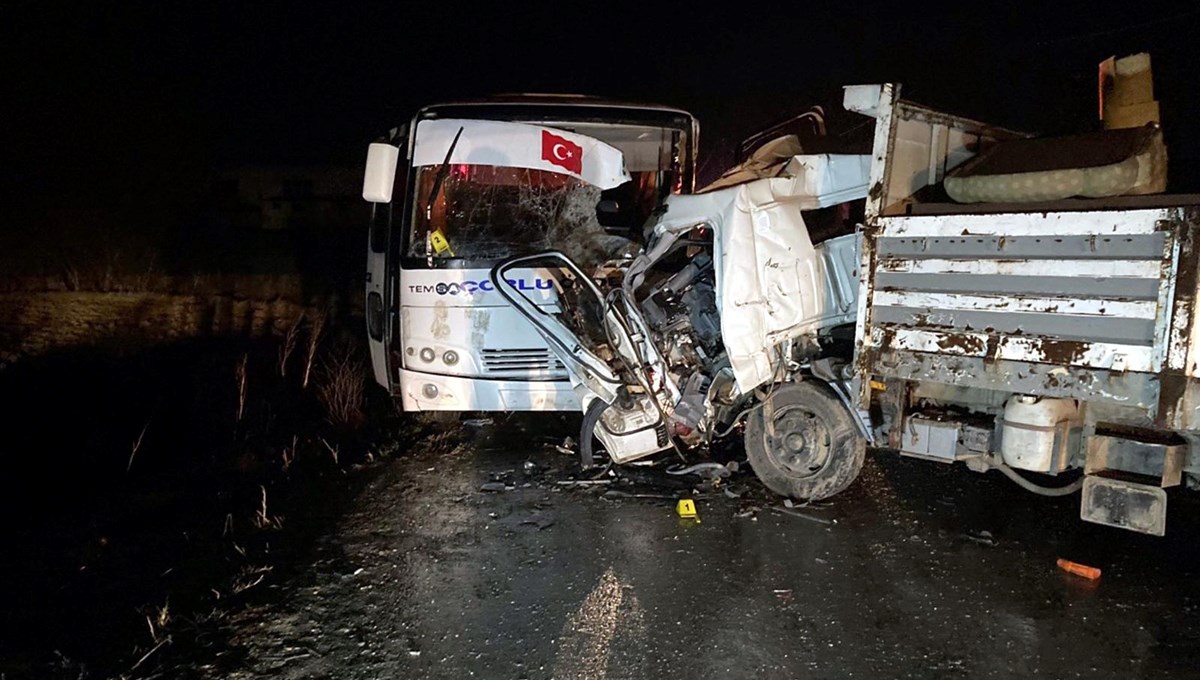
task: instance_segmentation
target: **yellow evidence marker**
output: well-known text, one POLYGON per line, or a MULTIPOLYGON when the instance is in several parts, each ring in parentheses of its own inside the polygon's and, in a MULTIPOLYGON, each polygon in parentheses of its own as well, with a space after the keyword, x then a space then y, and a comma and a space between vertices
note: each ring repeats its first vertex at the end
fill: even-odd
POLYGON ((694 500, 690 499, 680 499, 677 504, 677 514, 682 518, 697 518, 698 516, 695 505, 694 500))
POLYGON ((435 253, 439 254, 448 253, 449 256, 454 257, 454 254, 444 234, 439 230, 435 230, 430 233, 430 241, 435 253))

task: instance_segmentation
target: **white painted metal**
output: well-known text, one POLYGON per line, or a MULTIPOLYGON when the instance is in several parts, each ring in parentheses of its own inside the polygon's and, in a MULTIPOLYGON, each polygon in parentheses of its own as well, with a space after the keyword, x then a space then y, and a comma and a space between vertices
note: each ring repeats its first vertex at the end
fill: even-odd
POLYGON ((980 147, 990 141, 998 138, 1020 136, 1016 133, 969 119, 937 112, 900 99, 900 85, 891 83, 875 86, 854 86, 845 90, 843 102, 848 110, 861 112, 876 118, 870 185, 872 189, 866 204, 866 221, 872 225, 878 216, 893 213, 912 201, 911 197, 923 188, 941 181, 947 172, 972 158, 980 147), (871 87, 878 87, 879 97, 873 101, 871 87))
POLYGON ((943 332, 902 328, 886 329, 876 326, 871 328, 869 346, 889 349, 962 356, 986 357, 995 360, 1008 360, 1134 371, 1154 371, 1153 347, 1114 343, 1098 342, 1086 343, 1072 351, 1060 351, 1040 338, 1020 336, 1000 336, 992 343, 989 334, 963 331, 943 332))
MULTIPOLYGON (((716 292, 724 342, 739 389, 745 393, 769 380, 777 371, 774 349, 779 342, 853 319, 857 301, 845 293, 855 287, 838 277, 856 277, 853 267, 830 268, 829 261, 811 243, 801 212, 866 196, 869 162, 866 156, 797 156, 785 168, 783 177, 760 179, 695 196, 672 196, 667 198, 667 209, 653 229, 659 235, 685 232, 702 223, 715 233, 716 292)), ((829 242, 828 247, 843 264, 856 243, 852 236, 829 242)))
MULTIPOLYGON (((890 166, 885 160, 888 155, 889 141, 891 137, 891 127, 895 122, 894 108, 899 96, 899 84, 881 84, 879 88, 879 93, 873 106, 863 109, 846 108, 859 111, 875 116, 876 120, 869 176, 869 186, 874 188, 867 196, 865 207, 865 218, 868 224, 872 224, 885 207, 885 197, 882 190, 887 183, 887 176, 890 166)), ((846 97, 857 97, 861 95, 847 91, 846 97)), ((859 303, 865 305, 865 297, 859 303)))
MULTIPOLYGON (((395 371, 406 409, 421 410, 557 410, 565 403, 576 405, 567 374, 533 326, 494 289, 486 269, 400 270, 400 347, 405 363, 395 371), (440 389, 436 399, 423 398, 419 388, 431 382, 440 389), (446 352, 453 352, 457 360, 452 365, 445 362, 446 352), (430 349, 433 361, 425 361, 421 356, 424 349, 430 349)), ((529 269, 513 271, 511 282, 541 305, 553 305, 556 299, 550 274, 529 269)))
POLYGON ((400 152, 399 148, 393 145, 384 143, 373 143, 369 145, 364 178, 362 195, 365 201, 385 204, 391 202, 400 152))
POLYGON ((569 381, 494 380, 463 377, 399 369, 397 373, 398 391, 404 411, 446 410, 452 411, 576 411, 581 407, 569 381), (436 387, 436 397, 430 398, 424 394, 427 384, 436 387))
POLYGON ((1003 295, 979 295, 947 293, 875 291, 872 303, 877 306, 892 306, 946 310, 958 310, 1045 313, 1149 319, 1153 320, 1156 314, 1157 302, 1152 300, 1142 301, 1112 300, 1092 298, 1061 298, 1003 295))
POLYGON ((1158 229, 1158 221, 1175 219, 1177 208, 1148 208, 1140 209, 1049 212, 1015 212, 983 214, 901 215, 880 218, 881 237, 956 237, 1038 235, 1050 236, 1063 235, 1093 235, 1104 237, 1155 233, 1158 229))
POLYGON ((922 274, 956 274, 1022 276, 1040 276, 1097 278, 1159 278, 1161 262, 1157 260, 1105 260, 1102 265, 1090 260, 1026 259, 1019 260, 985 259, 954 259, 932 258, 913 259, 889 257, 879 262, 879 272, 888 272, 922 274))
POLYGON ((1012 395, 1005 406, 1001 455, 1006 465, 1020 469, 1046 473, 1056 473, 1065 470, 1069 456, 1064 454, 1067 443, 1064 439, 1071 425, 1078 425, 1078 408, 1075 400, 1038 397, 1027 395, 1012 395))

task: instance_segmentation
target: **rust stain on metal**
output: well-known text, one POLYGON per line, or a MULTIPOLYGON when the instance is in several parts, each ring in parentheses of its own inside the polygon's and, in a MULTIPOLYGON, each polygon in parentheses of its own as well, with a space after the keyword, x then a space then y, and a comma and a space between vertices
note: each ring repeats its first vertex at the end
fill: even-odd
POLYGON ((1036 339, 1031 348, 1041 349, 1043 362, 1061 365, 1072 365, 1080 362, 1090 347, 1090 343, 1080 341, 1049 339, 1036 339))
MULTIPOLYGON (((1179 247, 1178 266, 1165 270, 1166 276, 1176 275, 1175 291, 1167 337, 1163 339, 1167 344, 1167 361, 1160 376, 1160 390, 1155 423, 1160 427, 1185 427, 1187 389, 1190 381, 1183 370, 1186 366, 1186 357, 1191 326, 1195 323, 1194 315, 1198 282, 1197 257, 1197 233, 1200 229, 1200 214, 1190 208, 1178 221, 1163 225, 1165 229, 1175 229, 1179 247)), ((1172 264, 1164 261, 1164 269, 1172 264)))
POLYGON ((959 354, 976 355, 981 354, 986 348, 986 344, 980 337, 971 335, 945 334, 938 341, 937 345, 940 350, 959 354))

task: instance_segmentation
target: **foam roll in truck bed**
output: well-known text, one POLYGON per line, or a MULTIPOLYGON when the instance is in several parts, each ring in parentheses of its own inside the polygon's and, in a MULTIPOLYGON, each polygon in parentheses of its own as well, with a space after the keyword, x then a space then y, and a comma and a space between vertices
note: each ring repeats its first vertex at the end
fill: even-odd
POLYGON ((1160 193, 1166 189, 1166 150, 1160 129, 1155 123, 1140 127, 1110 130, 1053 138, 1016 139, 996 142, 973 159, 950 172, 944 182, 946 193, 959 203, 1021 203, 1058 200, 1075 197, 1093 198, 1160 193))

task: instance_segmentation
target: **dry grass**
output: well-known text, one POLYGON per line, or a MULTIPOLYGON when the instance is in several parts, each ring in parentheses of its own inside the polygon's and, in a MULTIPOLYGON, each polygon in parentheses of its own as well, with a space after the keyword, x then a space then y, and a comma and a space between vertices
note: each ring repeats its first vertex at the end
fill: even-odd
POLYGON ((138 437, 133 443, 131 447, 131 452, 127 466, 127 474, 131 470, 134 459, 141 447, 146 433, 150 424, 150 420, 147 420, 138 437))
POLYGON ((236 419, 236 423, 241 423, 243 418, 246 404, 247 388, 247 371, 248 353, 244 353, 240 361, 235 370, 235 375, 238 391, 238 401, 236 419))
POLYGON ((281 463, 283 472, 287 472, 291 466, 295 459, 297 451, 299 438, 297 435, 293 435, 291 446, 284 447, 281 453, 281 463))
POLYGON ((240 571, 233 583, 231 588, 232 594, 238 594, 243 592, 258 585, 273 571, 273 567, 269 566, 256 566, 246 565, 240 571))
POLYGON ((345 431, 355 430, 365 422, 364 397, 367 373, 363 361, 352 346, 346 346, 326 357, 320 368, 316 389, 318 398, 325 409, 328 422, 336 428, 345 431))
POLYGON ((272 529, 277 530, 283 527, 284 518, 281 516, 271 516, 268 511, 267 492, 264 486, 260 485, 261 497, 260 507, 256 512, 254 519, 255 526, 260 529, 272 529))
POLYGON ((311 321, 306 345, 305 362, 302 380, 302 388, 308 388, 317 352, 329 314, 328 309, 322 307, 315 312, 311 321))
POLYGON ((321 443, 323 444, 330 454, 334 465, 337 466, 339 463, 340 446, 331 445, 326 439, 320 438, 321 443))
POLYGON ((167 600, 162 607, 156 608, 154 612, 145 616, 152 640, 156 643, 161 642, 164 637, 162 633, 171 620, 169 600, 167 600))
POLYGON ((285 334, 281 345, 279 349, 278 360, 278 369, 280 377, 286 377, 286 371, 289 360, 295 349, 299 338, 299 330, 305 315, 301 313, 296 318, 285 334))

